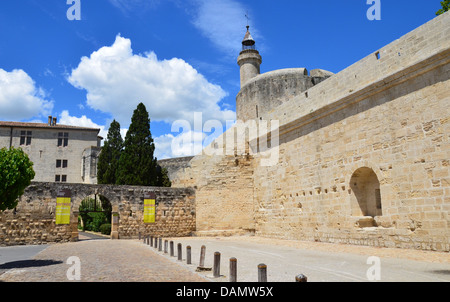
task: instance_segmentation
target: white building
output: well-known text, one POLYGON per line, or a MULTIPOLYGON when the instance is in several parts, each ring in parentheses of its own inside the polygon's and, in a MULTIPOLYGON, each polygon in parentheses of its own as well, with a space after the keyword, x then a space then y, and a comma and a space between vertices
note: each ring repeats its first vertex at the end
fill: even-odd
POLYGON ((97 183, 97 161, 101 149, 100 145, 102 137, 98 136, 100 129, 61 125, 57 124, 57 118, 49 116, 47 124, 41 123, 5 122, 0 120, 0 148, 7 147, 22 148, 34 164, 33 167, 36 174, 33 181, 46 182, 55 182, 84 183, 93 184, 97 183))

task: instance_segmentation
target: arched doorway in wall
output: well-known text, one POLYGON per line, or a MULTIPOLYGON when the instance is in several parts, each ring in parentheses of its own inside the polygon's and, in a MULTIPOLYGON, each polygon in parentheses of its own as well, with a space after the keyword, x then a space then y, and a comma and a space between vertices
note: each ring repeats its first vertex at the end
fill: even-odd
POLYGON ((79 223, 78 227, 80 231, 84 232, 88 231, 89 233, 83 235, 89 237, 98 239, 102 237, 100 234, 109 236, 111 232, 111 220, 112 208, 111 203, 107 198, 102 195, 98 194, 94 194, 87 197, 81 201, 79 208, 79 223), (98 234, 92 237, 96 233, 98 234))
POLYGON ((365 167, 361 167, 352 174, 350 181, 350 186, 352 193, 352 216, 364 216, 369 217, 382 216, 382 208, 380 187, 380 183, 376 174, 371 168, 365 167))

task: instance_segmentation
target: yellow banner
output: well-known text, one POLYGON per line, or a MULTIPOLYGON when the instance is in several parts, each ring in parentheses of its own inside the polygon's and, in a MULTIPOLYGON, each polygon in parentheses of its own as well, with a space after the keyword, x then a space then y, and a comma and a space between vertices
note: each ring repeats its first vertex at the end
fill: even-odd
POLYGON ((153 194, 146 194, 144 198, 144 223, 155 223, 155 195, 153 194))
POLYGON ((59 225, 70 224, 71 206, 71 196, 70 191, 62 191, 58 193, 56 205, 56 224, 59 225))

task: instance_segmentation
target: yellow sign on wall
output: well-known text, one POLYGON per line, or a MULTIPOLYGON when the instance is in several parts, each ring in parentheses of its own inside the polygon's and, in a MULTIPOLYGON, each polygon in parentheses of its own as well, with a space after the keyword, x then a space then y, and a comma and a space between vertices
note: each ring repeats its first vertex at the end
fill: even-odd
POLYGON ((151 192, 146 192, 144 195, 144 223, 155 223, 156 196, 155 193, 151 192))
POLYGON ((62 190, 57 194, 56 211, 56 224, 59 225, 70 224, 71 206, 71 194, 70 190, 64 189, 66 190, 62 190))

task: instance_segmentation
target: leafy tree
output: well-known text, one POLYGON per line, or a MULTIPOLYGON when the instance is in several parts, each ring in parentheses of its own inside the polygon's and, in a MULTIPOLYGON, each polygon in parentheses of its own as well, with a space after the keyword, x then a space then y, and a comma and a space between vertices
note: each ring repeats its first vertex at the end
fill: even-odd
POLYGON ((83 200, 80 205, 79 210, 82 223, 82 231, 88 230, 89 231, 100 232, 100 225, 111 223, 111 218, 110 220, 112 208, 110 202, 104 197, 100 194, 100 201, 89 197, 83 200))
POLYGON ((446 12, 450 9, 450 0, 445 0, 441 2, 440 1, 442 8, 443 9, 438 10, 436 13, 436 15, 440 15, 446 12))
POLYGON ((3 211, 7 209, 14 209, 17 205, 18 199, 24 192, 25 188, 31 184, 31 180, 34 178, 35 174, 32 163, 22 149, 16 149, 12 147, 11 149, 2 148, 0 151, 0 211, 3 211))
POLYGON ((122 185, 157 186, 157 162, 153 155, 154 155, 155 146, 150 131, 150 122, 149 115, 144 104, 140 103, 135 110, 132 117, 130 126, 125 138, 123 150, 119 160, 119 167, 116 174, 116 184, 122 185))
POLYGON ((104 143, 101 153, 99 157, 98 168, 98 176, 97 174, 99 184, 116 184, 116 174, 118 169, 119 161, 123 147, 123 141, 122 137, 120 133, 120 125, 117 121, 113 120, 108 131, 107 139, 104 143))
POLYGON ((157 170, 157 182, 156 186, 163 187, 171 187, 171 182, 169 178, 167 169, 162 167, 158 165, 157 170))

